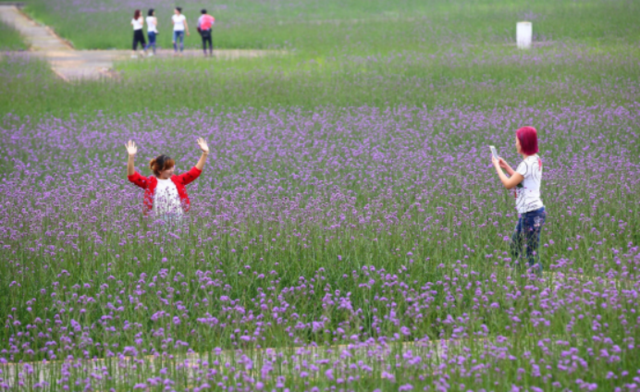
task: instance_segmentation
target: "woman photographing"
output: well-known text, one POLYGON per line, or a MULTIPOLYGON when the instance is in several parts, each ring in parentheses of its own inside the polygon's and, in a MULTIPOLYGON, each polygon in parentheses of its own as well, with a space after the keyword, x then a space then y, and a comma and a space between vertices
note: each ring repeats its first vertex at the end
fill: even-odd
POLYGON ((137 149, 136 143, 130 140, 125 144, 128 155, 127 172, 128 180, 141 188, 145 190, 143 201, 145 215, 151 212, 158 218, 168 222, 179 221, 189 209, 190 203, 185 187, 199 177, 205 165, 209 151, 208 145, 204 139, 198 138, 197 142, 202 154, 196 165, 187 172, 179 175, 175 175, 175 161, 169 156, 162 154, 150 161, 149 166, 155 176, 145 177, 135 171, 134 160, 137 149))
POLYGON ((541 230, 546 220, 546 211, 540 196, 540 192, 543 167, 541 159, 537 154, 538 150, 537 130, 532 127, 522 127, 516 131, 515 145, 518 154, 522 156, 523 160, 514 171, 503 158, 492 157, 492 162, 502 183, 506 189, 515 189, 516 206, 519 216, 511 241, 511 253, 514 260, 518 260, 523 253, 522 246, 526 247, 524 253, 529 266, 534 268, 537 274, 540 275, 542 268, 539 258, 538 250, 541 230), (509 176, 508 178, 501 169, 505 170, 509 176))

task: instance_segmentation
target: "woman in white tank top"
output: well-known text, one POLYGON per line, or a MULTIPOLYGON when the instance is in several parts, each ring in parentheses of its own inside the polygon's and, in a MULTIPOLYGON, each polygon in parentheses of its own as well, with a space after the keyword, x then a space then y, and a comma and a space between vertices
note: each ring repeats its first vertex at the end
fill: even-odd
POLYGON ((179 47, 181 56, 184 49, 184 38, 185 32, 188 37, 190 35, 186 18, 182 13, 182 7, 176 7, 174 11, 174 15, 172 16, 173 30, 173 39, 174 55, 177 55, 179 47))
POLYGON ((133 48, 132 58, 137 58, 137 54, 136 52, 138 44, 140 44, 140 46, 143 51, 146 50, 146 44, 143 32, 143 24, 144 22, 140 10, 136 9, 134 13, 134 16, 130 23, 133 27, 134 32, 133 37, 133 48))
POLYGON ((146 17, 148 41, 146 48, 152 47, 153 51, 149 56, 153 56, 156 51, 156 35, 158 34, 157 25, 157 19, 155 16, 155 11, 152 7, 148 12, 148 16, 146 17))
POLYGON ((516 207, 519 217, 511 239, 511 253, 514 261, 518 261, 524 253, 528 266, 533 268, 537 274, 541 276, 542 268, 538 252, 541 231, 546 219, 546 212, 540 194, 543 165, 538 153, 537 130, 532 127, 522 127, 516 131, 516 147, 518 154, 522 155, 523 160, 514 171, 505 160, 501 158, 492 157, 492 162, 504 187, 509 190, 514 189, 514 194, 516 201, 516 207), (506 176, 501 169, 505 170, 510 177, 506 176), (526 248, 523 253, 523 246, 526 248))

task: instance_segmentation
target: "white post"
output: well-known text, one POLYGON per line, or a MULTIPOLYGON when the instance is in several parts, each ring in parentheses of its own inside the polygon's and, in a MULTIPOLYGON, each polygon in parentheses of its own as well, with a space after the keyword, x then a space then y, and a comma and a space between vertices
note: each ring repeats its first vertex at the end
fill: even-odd
POLYGON ((532 40, 532 22, 517 22, 517 47, 520 49, 527 49, 531 48, 532 40))

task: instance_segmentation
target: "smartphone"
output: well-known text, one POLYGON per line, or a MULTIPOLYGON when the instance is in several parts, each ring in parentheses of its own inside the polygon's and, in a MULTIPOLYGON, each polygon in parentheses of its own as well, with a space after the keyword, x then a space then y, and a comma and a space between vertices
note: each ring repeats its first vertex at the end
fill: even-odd
POLYGON ((492 145, 489 146, 489 147, 491 151, 493 157, 497 159, 499 159, 499 156, 498 156, 496 148, 492 145))

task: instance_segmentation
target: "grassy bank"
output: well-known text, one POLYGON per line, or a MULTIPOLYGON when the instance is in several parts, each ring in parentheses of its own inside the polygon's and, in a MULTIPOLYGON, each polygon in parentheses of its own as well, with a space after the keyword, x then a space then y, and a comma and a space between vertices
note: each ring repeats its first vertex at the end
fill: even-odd
POLYGON ((277 57, 229 61, 212 59, 149 59, 116 64, 122 78, 116 81, 110 80, 67 83, 55 78, 40 61, 19 57, 5 59, 0 65, 7 82, 1 87, 0 106, 3 112, 34 115, 53 114, 129 113, 150 110, 159 112, 184 108, 200 109, 215 106, 231 109, 296 107, 310 109, 320 106, 350 106, 371 105, 381 107, 461 104, 489 108, 502 105, 549 105, 567 102, 593 104, 635 102, 638 92, 637 66, 640 56, 638 48, 621 45, 607 51, 586 47, 543 47, 524 53, 512 47, 488 46, 443 51, 426 54, 408 52, 371 56, 347 55, 309 57, 295 53, 277 57))
MULTIPOLYGON (((396 2, 351 0, 346 2, 335 0, 320 3, 308 0, 291 3, 280 1, 261 3, 244 0, 226 4, 213 4, 191 0, 180 2, 192 26, 193 35, 187 39, 187 46, 198 47, 199 39, 195 31, 195 22, 201 8, 206 7, 216 17, 217 23, 214 33, 214 41, 219 48, 291 48, 322 53, 332 52, 337 46, 362 54, 404 50, 421 50, 432 45, 454 46, 460 43, 498 43, 515 42, 515 22, 522 20, 533 21, 535 40, 566 40, 595 43, 620 40, 635 42, 640 38, 640 28, 635 21, 635 15, 640 14, 640 4, 628 0, 565 2, 546 0, 533 3, 521 0, 502 2, 487 0, 474 2, 441 0, 396 2)), ((114 1, 106 4, 97 0, 85 1, 79 8, 70 0, 27 0, 25 11, 37 20, 53 27, 55 31, 81 49, 129 48, 132 36, 130 23, 135 7, 124 1, 114 1)), ((160 23, 159 46, 170 47, 172 27, 170 23, 174 2, 163 1, 154 3, 160 23)))

